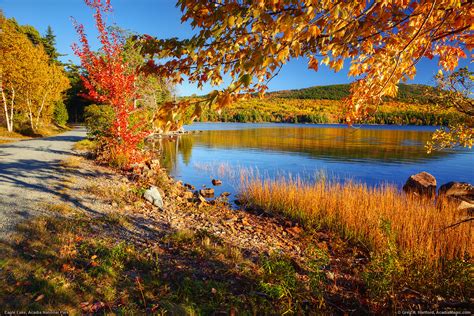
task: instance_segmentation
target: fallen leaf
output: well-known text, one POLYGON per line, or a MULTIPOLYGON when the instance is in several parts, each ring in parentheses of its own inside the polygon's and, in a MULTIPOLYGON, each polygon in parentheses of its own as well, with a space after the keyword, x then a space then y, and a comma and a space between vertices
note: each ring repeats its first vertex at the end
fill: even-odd
POLYGON ((105 305, 103 302, 97 302, 93 304, 90 308, 90 309, 92 312, 96 312, 106 306, 105 305))
POLYGON ((37 302, 43 299, 45 296, 44 294, 40 294, 35 300, 35 302, 37 302))

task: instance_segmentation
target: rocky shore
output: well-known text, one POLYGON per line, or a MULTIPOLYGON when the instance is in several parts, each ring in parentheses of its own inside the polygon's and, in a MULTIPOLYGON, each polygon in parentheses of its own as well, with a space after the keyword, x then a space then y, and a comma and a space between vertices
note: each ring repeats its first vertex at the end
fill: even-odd
MULTIPOLYGON (((324 228, 310 229, 288 218, 256 209, 234 208, 229 205, 227 193, 215 197, 213 187, 198 189, 192 184, 184 184, 171 178, 157 160, 135 165, 127 172, 119 172, 84 158, 77 158, 74 164, 64 163, 60 173, 64 175, 60 200, 41 206, 52 216, 24 224, 21 232, 28 233, 17 237, 19 249, 8 248, 3 252, 11 256, 0 272, 0 280, 8 280, 1 303, 14 308, 16 303, 26 306, 47 302, 51 307, 70 306, 71 312, 96 313, 127 310, 138 313, 213 314, 281 314, 289 311, 293 314, 382 314, 400 310, 465 310, 470 304, 461 298, 430 296, 410 288, 385 296, 373 296, 369 290, 366 272, 377 258, 364 244, 355 239, 348 238, 324 228), (35 275, 39 283, 32 285, 35 290, 30 290, 29 277, 22 277, 24 269, 16 272, 15 267, 38 265, 39 271, 45 271, 44 275, 35 275), (69 298, 52 294, 41 286, 43 279, 60 288, 65 284, 71 294, 69 298), (107 263, 118 258, 132 258, 131 264, 120 263, 110 268, 107 263), (81 290, 87 277, 96 285, 88 294, 81 290), (8 300, 9 295, 18 296, 19 292, 24 299, 17 301, 8 300), (105 249, 111 249, 111 259, 107 259, 105 249), (57 285, 54 280, 66 280, 57 285), (29 260, 24 263, 25 252, 29 260)), ((405 189, 414 194, 433 193, 431 177, 424 174, 412 177, 405 189)), ((456 196, 465 185, 443 185, 439 195, 456 196)), ((213 179, 212 185, 221 185, 220 179, 213 179)), ((377 269, 387 269, 382 261, 377 269)))
POLYGON ((436 194, 437 184, 436 178, 432 175, 426 172, 422 172, 410 176, 403 187, 403 191, 408 194, 423 198, 434 199, 438 203, 449 203, 449 202, 457 204, 457 208, 459 211, 466 212, 467 215, 472 215, 474 212, 474 187, 472 184, 464 182, 449 182, 441 185, 436 194))

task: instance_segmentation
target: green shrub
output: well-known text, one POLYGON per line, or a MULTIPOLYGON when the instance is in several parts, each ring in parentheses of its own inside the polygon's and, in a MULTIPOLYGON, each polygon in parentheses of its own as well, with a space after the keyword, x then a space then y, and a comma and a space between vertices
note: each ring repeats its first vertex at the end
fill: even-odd
POLYGON ((65 126, 69 118, 68 113, 66 106, 62 100, 57 102, 56 102, 54 106, 53 119, 56 124, 60 126, 65 126))
POLYGON ((87 133, 88 137, 93 138, 107 136, 115 115, 114 111, 112 107, 108 105, 99 105, 93 104, 85 107, 84 117, 85 115, 85 125, 87 129, 87 133))

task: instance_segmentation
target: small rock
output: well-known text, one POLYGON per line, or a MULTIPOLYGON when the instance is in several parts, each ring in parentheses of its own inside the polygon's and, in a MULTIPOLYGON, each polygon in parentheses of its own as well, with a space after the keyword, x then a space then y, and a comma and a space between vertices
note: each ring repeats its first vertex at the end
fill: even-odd
POLYGON ((159 192, 157 187, 153 186, 149 188, 151 189, 146 190, 143 196, 144 199, 151 203, 155 206, 161 209, 163 208, 163 201, 160 192, 159 192))
POLYGON ((219 195, 222 197, 226 197, 231 195, 231 193, 229 192, 223 192, 219 195))
POLYGON ((215 186, 221 185, 222 183, 222 181, 218 179, 212 179, 212 184, 215 186))
POLYGON ((184 183, 184 187, 190 190, 195 190, 195 187, 192 185, 188 183, 184 183))
POLYGON ((208 198, 214 197, 214 189, 210 188, 205 188, 200 190, 200 194, 205 197, 208 198))
POLYGON ((403 187, 403 190, 408 194, 412 194, 416 196, 423 197, 434 198, 436 194, 436 184, 437 186, 436 180, 434 176, 426 172, 422 172, 417 174, 410 176, 403 187))

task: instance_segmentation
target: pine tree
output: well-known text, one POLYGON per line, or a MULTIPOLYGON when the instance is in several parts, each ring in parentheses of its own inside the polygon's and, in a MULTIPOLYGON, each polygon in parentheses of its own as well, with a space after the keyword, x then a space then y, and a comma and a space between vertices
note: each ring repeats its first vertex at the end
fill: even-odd
POLYGON ((58 62, 58 57, 61 56, 57 51, 55 46, 56 44, 56 37, 53 32, 52 27, 48 25, 46 32, 46 33, 43 38, 42 36, 42 41, 44 48, 46 52, 49 56, 50 57, 50 61, 58 62))

